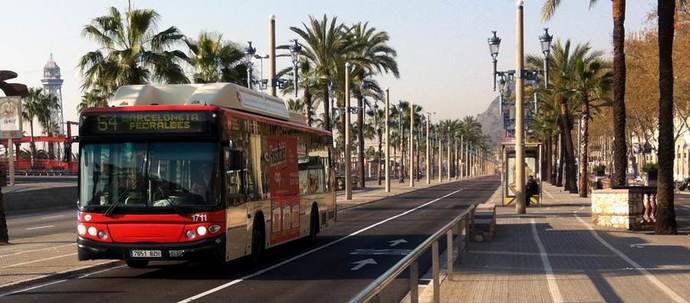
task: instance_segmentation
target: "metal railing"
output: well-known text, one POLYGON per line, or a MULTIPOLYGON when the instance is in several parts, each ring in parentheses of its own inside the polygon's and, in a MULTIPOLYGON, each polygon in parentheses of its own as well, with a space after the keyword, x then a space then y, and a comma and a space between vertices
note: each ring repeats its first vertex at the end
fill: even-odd
POLYGON ((419 298, 419 273, 418 260, 431 246, 432 256, 432 274, 433 302, 437 303, 440 302, 440 267, 439 242, 441 237, 445 235, 447 243, 447 273, 449 279, 453 272, 454 254, 454 234, 459 236, 458 258, 461 258, 463 250, 467 247, 470 237, 470 228, 472 219, 476 206, 472 205, 439 230, 432 235, 419 245, 407 255, 351 299, 349 303, 370 302, 378 302, 378 296, 386 287, 396 279, 409 267, 409 281, 410 303, 417 303, 419 298))

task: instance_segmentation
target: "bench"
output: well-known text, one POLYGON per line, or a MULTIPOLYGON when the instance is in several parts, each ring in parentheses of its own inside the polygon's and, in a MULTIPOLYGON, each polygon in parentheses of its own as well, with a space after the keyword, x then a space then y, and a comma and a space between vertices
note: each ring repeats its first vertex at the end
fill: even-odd
POLYGON ((489 241, 493 239, 495 235, 496 221, 496 207, 495 203, 483 203, 478 205, 475 209, 472 222, 471 235, 471 239, 476 242, 489 241))

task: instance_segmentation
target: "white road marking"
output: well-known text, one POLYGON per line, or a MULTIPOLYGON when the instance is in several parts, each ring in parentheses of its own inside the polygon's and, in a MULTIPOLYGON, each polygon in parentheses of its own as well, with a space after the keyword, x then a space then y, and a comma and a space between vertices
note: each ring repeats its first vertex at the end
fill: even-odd
POLYGON ((367 265, 374 265, 379 264, 372 258, 362 260, 353 262, 352 263, 352 264, 357 264, 349 270, 353 271, 356 271, 362 268, 367 265))
POLYGON ((601 244, 613 252, 639 272, 653 284, 668 296, 675 302, 682 302, 686 303, 689 301, 686 300, 662 282, 647 270, 634 261, 622 252, 603 239, 592 227, 579 216, 578 217, 577 211, 573 211, 574 216, 580 221, 601 244))
POLYGON ((409 242, 404 239, 399 239, 395 240, 389 241, 388 242, 390 246, 390 247, 394 247, 400 244, 407 243, 409 242))
POLYGON ((404 256, 408 255, 411 251, 410 249, 357 249, 351 252, 348 254, 353 255, 387 255, 404 256))
POLYGON ((11 295, 20 293, 40 288, 60 283, 67 281, 66 279, 61 279, 63 280, 59 280, 46 283, 23 289, 9 292, 0 294, 0 297, 10 296, 11 295))
POLYGON ((4 268, 11 268, 30 264, 37 263, 50 260, 76 255, 78 253, 71 253, 69 254, 60 255, 46 258, 44 258, 25 262, 17 263, 7 266, 2 267, 4 268))
POLYGON ((25 228, 25 230, 32 230, 43 229, 56 227, 53 225, 46 225, 44 226, 39 226, 35 227, 25 228))
POLYGON ((48 250, 53 249, 57 249, 70 246, 74 246, 77 244, 75 243, 69 243, 69 244, 47 247, 38 249, 28 250, 23 250, 18 252, 2 255, 0 255, 0 259, 1 258, 18 255, 35 252, 48 250))
POLYGON ((546 273, 548 288, 554 303, 564 302, 562 297, 555 278, 551 264, 548 258, 548 255, 541 240, 538 235, 536 227, 535 220, 531 218, 531 225, 533 237, 537 245, 540 252, 541 261, 542 261, 544 269, 546 273))
POLYGON ((255 277, 306 256, 334 245, 368 230, 388 222, 406 215, 457 193, 464 189, 460 189, 425 203, 414 208, 371 225, 356 231, 350 234, 303 253, 258 271, 244 276, 240 278, 218 286, 209 290, 179 301, 178 303, 184 303, 199 299, 208 295, 219 291, 248 279, 255 277))
POLYGON ((633 248, 639 248, 650 247, 667 246, 676 247, 679 245, 669 244, 664 244, 646 243, 638 243, 634 244, 631 244, 630 247, 633 248))
MULTIPOLYGON (((468 253, 477 254, 505 255, 522 256, 540 256, 540 253, 525 252, 507 251, 502 251, 480 250, 469 250, 468 253)), ((549 253, 548 255, 551 257, 598 257, 596 258, 603 257, 618 257, 610 254, 594 254, 572 253, 549 253)))
POLYGON ((45 216, 40 218, 43 219, 45 220, 48 219, 52 219, 65 217, 65 215, 54 215, 50 216, 45 216))
MULTIPOLYGON (((29 291, 48 286, 53 285, 60 283, 66 282, 73 279, 62 279, 38 285, 27 288, 6 293, 0 294, 0 297, 2 297, 29 291)), ((88 277, 94 275, 121 268, 126 267, 126 265, 121 265, 115 267, 109 268, 85 274, 78 277, 75 279, 80 279, 88 277)))

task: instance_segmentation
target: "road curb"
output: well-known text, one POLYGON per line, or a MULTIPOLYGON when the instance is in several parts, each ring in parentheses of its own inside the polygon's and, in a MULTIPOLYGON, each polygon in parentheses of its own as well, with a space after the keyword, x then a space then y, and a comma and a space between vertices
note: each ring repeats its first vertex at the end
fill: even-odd
POLYGON ((27 288, 33 287, 38 285, 61 280, 71 279, 83 275, 125 264, 124 261, 118 260, 113 260, 104 263, 93 265, 89 265, 66 270, 51 274, 39 276, 34 278, 18 281, 3 285, 0 285, 0 297, 7 296, 27 288))

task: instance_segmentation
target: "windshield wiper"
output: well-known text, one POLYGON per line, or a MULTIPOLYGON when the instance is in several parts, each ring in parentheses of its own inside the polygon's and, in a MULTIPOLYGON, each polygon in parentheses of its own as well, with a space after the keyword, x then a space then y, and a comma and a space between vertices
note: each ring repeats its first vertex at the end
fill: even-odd
POLYGON ((184 215, 186 214, 180 206, 175 203, 174 202, 169 196, 166 200, 176 213, 180 215, 184 215))
POLYGON ((124 197, 127 192, 126 191, 122 193, 121 193, 117 200, 113 202, 103 214, 105 216, 110 217, 119 204, 120 204, 124 197))

